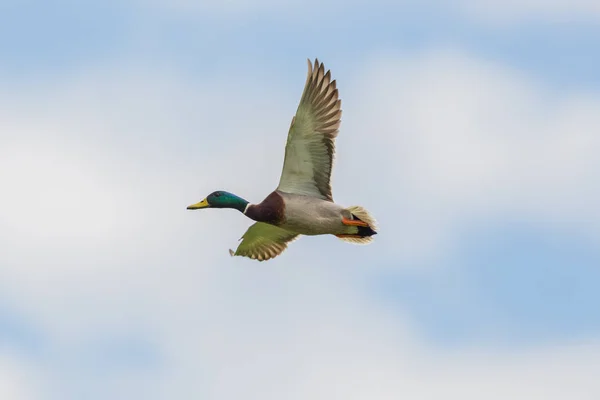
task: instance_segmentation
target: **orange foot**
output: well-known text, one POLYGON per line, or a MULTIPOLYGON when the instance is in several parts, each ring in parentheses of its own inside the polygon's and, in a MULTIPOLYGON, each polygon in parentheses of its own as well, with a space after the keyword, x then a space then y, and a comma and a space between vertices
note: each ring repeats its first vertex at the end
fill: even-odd
POLYGON ((342 217, 342 222, 344 225, 353 226, 369 227, 368 223, 365 222, 360 220, 352 220, 342 217))

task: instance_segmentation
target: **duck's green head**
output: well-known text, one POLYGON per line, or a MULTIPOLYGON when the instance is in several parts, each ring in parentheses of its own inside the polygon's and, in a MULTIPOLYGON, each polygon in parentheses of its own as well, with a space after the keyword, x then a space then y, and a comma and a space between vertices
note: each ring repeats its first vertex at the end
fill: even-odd
POLYGON ((215 191, 209 195, 204 199, 198 203, 188 206, 187 209, 192 210, 208 208, 227 208, 236 209, 244 213, 244 211, 249 202, 242 198, 231 193, 224 191, 215 191))

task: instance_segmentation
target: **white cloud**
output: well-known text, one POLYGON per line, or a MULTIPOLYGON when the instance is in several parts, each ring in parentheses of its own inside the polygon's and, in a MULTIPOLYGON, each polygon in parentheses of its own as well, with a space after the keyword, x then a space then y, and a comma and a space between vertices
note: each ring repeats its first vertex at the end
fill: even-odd
POLYGON ((0 397, 4 400, 31 400, 36 398, 37 394, 34 388, 37 384, 37 379, 33 373, 33 369, 29 366, 20 358, 9 354, 4 348, 0 348, 0 397))
MULTIPOLYGON (((600 392, 600 386, 597 381, 599 347, 595 344, 575 346, 539 348, 525 352, 466 349, 455 352, 428 349, 414 337, 413 333, 366 299, 347 292, 332 280, 327 281, 309 268, 309 277, 293 274, 300 282, 275 289, 269 284, 281 284, 282 274, 273 279, 265 279, 266 273, 252 283, 238 283, 235 288, 247 290, 234 295, 225 284, 218 287, 224 294, 216 299, 233 298, 220 303, 220 314, 202 313, 204 324, 189 332, 182 341, 189 344, 195 338, 195 345, 182 348, 177 352, 188 374, 183 374, 172 383, 178 390, 173 395, 180 397, 190 394, 189 382, 202 382, 208 387, 209 397, 231 399, 242 397, 251 399, 306 398, 326 399, 334 397, 353 399, 389 399, 403 397, 418 399, 456 398, 467 399, 504 399, 508 397, 534 399, 563 399, 576 392, 578 399, 594 399, 600 392), (274 298, 276 293, 280 304, 265 304, 265 300, 274 298), (259 282, 266 287, 248 290, 259 282), (209 368, 198 370, 198 364, 209 368)), ((242 277, 251 281, 252 272, 242 277)), ((291 265, 299 269, 307 265, 291 265)))
MULTIPOLYGON (((409 240, 408 248, 414 248, 420 237, 428 248, 442 245, 469 223, 489 221, 508 218, 530 221, 543 228, 582 232, 592 237, 598 237, 600 225, 595 206, 600 200, 600 164, 594 150, 600 145, 598 134, 600 98, 576 93, 557 95, 513 71, 454 52, 434 52, 415 59, 383 59, 373 62, 362 78, 362 85, 346 96, 344 140, 353 142, 347 147, 358 146, 368 138, 369 163, 353 163, 351 159, 340 159, 341 167, 349 171, 337 187, 350 188, 351 177, 368 169, 367 173, 385 175, 388 185, 382 187, 379 180, 361 180, 381 209, 396 204, 396 211, 383 220, 403 238, 409 240), (382 149, 386 155, 371 156, 382 149), (431 236, 438 238, 432 247, 431 236)), ((352 152, 350 147, 341 157, 352 152)))
MULTIPOLYGON (((193 83, 175 78, 169 71, 101 71, 50 87, 31 89, 14 101, 0 98, 4 111, 0 118, 0 186, 0 238, 9 245, 0 255, 0 293, 31 326, 45 335, 48 349, 40 365, 58 393, 95 392, 96 398, 134 397, 141 390, 146 398, 317 398, 380 399, 406 397, 414 399, 461 398, 594 399, 599 397, 600 345, 550 345, 525 351, 478 348, 453 351, 430 348, 413 330, 404 313, 387 311, 364 293, 355 264, 366 263, 370 272, 411 257, 445 257, 458 231, 473 221, 494 221, 511 215, 544 225, 587 232, 599 231, 592 204, 598 204, 598 163, 593 151, 598 145, 598 96, 569 95, 561 98, 514 71, 452 52, 424 54, 417 59, 381 58, 360 66, 361 76, 340 81, 344 114, 334 186, 336 200, 367 205, 381 221, 382 233, 371 247, 353 247, 331 238, 304 239, 294 244, 283 256, 266 265, 227 256, 227 251, 250 223, 234 211, 187 212, 185 206, 215 189, 229 189, 256 202, 276 185, 282 162, 286 131, 301 88, 284 94, 275 81, 247 83, 224 75, 193 83), (143 337, 157 357, 159 366, 106 368, 101 375, 82 354, 105 337, 143 337)), ((0 391, 19 394, 22 386, 12 373, 0 374, 0 391)))

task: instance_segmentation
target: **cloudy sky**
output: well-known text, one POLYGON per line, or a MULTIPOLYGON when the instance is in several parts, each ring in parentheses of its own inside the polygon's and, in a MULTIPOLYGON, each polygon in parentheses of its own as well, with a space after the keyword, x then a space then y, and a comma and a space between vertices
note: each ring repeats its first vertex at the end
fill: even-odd
POLYGON ((0 394, 2 400, 127 399, 343 399, 590 400, 600 398, 600 157, 600 4, 595 0, 350 1, 199 0, 5 1, 0 2, 0 394), (278 184, 287 132, 304 84, 307 58, 322 60, 338 82, 344 112, 333 179, 334 197, 340 204, 366 206, 378 219, 381 229, 372 246, 352 246, 333 237, 301 238, 277 259, 264 263, 227 255, 251 221, 232 210, 187 211, 185 207, 217 189, 228 190, 257 203, 278 184))

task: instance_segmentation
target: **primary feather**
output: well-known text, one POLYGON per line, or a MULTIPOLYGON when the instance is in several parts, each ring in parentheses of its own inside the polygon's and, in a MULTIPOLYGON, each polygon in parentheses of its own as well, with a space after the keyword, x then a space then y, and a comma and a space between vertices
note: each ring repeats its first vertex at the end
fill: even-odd
POLYGON ((341 121, 341 102, 338 98, 338 93, 335 80, 331 81, 330 71, 324 72, 324 65, 315 60, 314 66, 308 61, 308 73, 303 93, 296 114, 292 120, 287 139, 283 169, 278 189, 283 192, 317 197, 326 200, 333 201, 330 180, 335 149, 335 141, 341 121))
POLYGON ((261 222, 257 222, 251 226, 242 237, 242 242, 238 247, 235 252, 230 251, 232 255, 243 256, 262 261, 268 260, 275 257, 283 252, 287 248, 287 244, 299 237, 297 233, 291 232, 273 225, 261 222))

